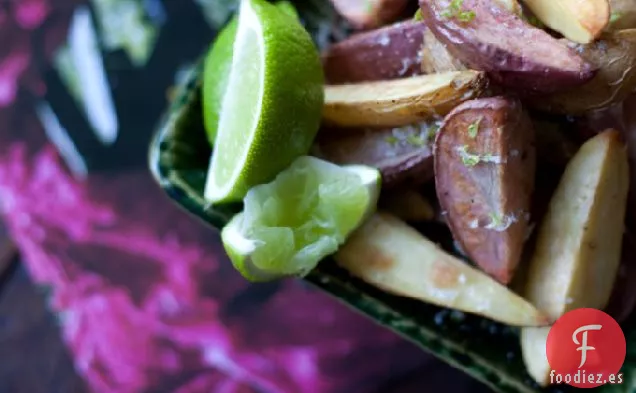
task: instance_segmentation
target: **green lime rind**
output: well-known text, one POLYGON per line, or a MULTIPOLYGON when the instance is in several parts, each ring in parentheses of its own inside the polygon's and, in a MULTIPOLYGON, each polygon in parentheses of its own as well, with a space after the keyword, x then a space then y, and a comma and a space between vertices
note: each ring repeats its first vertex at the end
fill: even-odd
POLYGON ((310 36, 298 20, 263 0, 243 0, 240 11, 232 69, 224 97, 217 136, 205 191, 205 198, 214 205, 241 201, 251 187, 271 181, 278 173, 287 167, 298 157, 307 154, 319 129, 324 98, 324 77, 319 54, 310 36))
POLYGON ((380 173, 374 168, 363 166, 341 167, 316 158, 305 156, 299 158, 286 170, 279 174, 273 182, 255 187, 249 191, 244 201, 244 211, 236 216, 223 228, 221 236, 226 251, 236 269, 249 281, 268 281, 287 276, 305 276, 325 257, 337 251, 351 233, 371 214, 375 211, 380 189, 380 173))
POLYGON ((300 18, 298 12, 294 6, 293 4, 288 1, 283 0, 283 1, 276 2, 275 5, 277 7, 282 11, 293 17, 298 20, 300 20, 300 18))
POLYGON ((227 86, 232 63, 233 53, 233 44, 236 34, 238 23, 238 18, 234 17, 222 31, 218 35, 206 57, 204 66, 202 96, 203 115, 204 125, 209 143, 213 146, 217 134, 221 105, 227 86))
MULTIPOLYGON (((235 15, 220 32, 212 44, 205 59, 203 78, 202 100, 204 125, 209 143, 213 146, 216 138, 222 101, 227 87, 233 56, 233 46, 236 35, 238 23, 238 15, 235 15)), ((299 21, 299 16, 294 6, 289 1, 281 1, 274 4, 281 10, 299 21)))

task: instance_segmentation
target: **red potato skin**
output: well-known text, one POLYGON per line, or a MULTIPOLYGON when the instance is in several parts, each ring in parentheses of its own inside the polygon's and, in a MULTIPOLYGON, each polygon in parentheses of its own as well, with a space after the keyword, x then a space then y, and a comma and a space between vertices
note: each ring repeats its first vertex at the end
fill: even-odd
POLYGON ((506 87, 528 93, 551 93, 564 90, 578 86, 590 80, 595 74, 593 67, 564 44, 543 31, 528 24, 519 17, 497 5, 494 0, 463 0, 461 9, 474 12, 474 16, 470 21, 462 22, 456 17, 448 17, 443 14, 451 9, 451 0, 420 0, 422 15, 427 25, 439 40, 446 45, 451 53, 470 68, 487 72, 494 81, 506 87))
POLYGON ((535 135, 531 120, 523 110, 518 100, 504 97, 495 97, 469 101, 455 108, 446 118, 436 139, 434 148, 436 189, 440 205, 446 213, 447 222, 455 239, 466 253, 480 268, 503 284, 510 283, 521 257, 528 230, 536 167, 535 135), (489 153, 504 160, 500 163, 480 162, 473 166, 466 165, 457 149, 465 145, 468 152, 484 154, 489 153), (502 218, 511 217, 509 223, 495 229, 487 228, 492 221, 493 213, 502 218), (481 119, 479 130, 474 138, 467 130, 477 119, 481 119))
POLYGON ((389 129, 351 130, 341 130, 335 129, 321 130, 314 146, 314 154, 318 157, 340 165, 362 164, 371 166, 376 168, 382 173, 382 189, 392 189, 405 185, 413 186, 432 181, 434 174, 434 164, 432 148, 432 140, 421 146, 413 146, 404 141, 397 143, 388 141, 394 136, 397 129, 389 129))
POLYGON ((396 79, 422 74, 420 63, 420 50, 422 46, 424 34, 427 29, 423 22, 409 21, 395 24, 379 29, 354 35, 347 39, 332 46, 324 52, 322 59, 326 80, 331 84, 342 84, 396 79))
POLYGON ((337 12, 345 18, 355 27, 359 29, 370 29, 379 27, 396 21, 401 17, 409 4, 409 0, 330 0, 337 12))

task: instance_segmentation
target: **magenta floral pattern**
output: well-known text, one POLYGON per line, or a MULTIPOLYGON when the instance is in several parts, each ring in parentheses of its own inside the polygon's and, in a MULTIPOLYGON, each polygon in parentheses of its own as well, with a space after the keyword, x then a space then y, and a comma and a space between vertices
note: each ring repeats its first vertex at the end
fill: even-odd
MULTIPOLYGON (((431 358, 393 334, 382 329, 324 295, 295 280, 257 286, 247 284, 226 262, 217 234, 172 205, 152 181, 144 166, 145 150, 128 152, 139 156, 139 164, 120 171, 98 170, 79 177, 72 172, 36 113, 36 106, 48 93, 45 72, 52 66, 57 49, 65 43, 70 19, 77 5, 73 0, 11 0, 0 3, 0 207, 9 228, 22 253, 34 282, 48 288, 50 307, 59 320, 63 335, 76 367, 92 391, 102 393, 172 392, 191 393, 383 392, 385 384, 432 362, 431 358)), ((402 391, 438 390, 427 381, 413 381, 402 391)), ((154 118, 150 118, 147 130, 136 130, 150 135, 154 118)), ((185 3, 191 0, 164 0, 185 3)), ((187 30, 180 37, 188 39, 187 30)))

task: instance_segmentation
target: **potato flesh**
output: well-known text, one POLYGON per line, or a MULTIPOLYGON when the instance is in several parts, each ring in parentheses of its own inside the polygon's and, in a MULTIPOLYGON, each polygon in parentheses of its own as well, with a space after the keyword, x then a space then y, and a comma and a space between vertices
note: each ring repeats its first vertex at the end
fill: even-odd
POLYGON ((525 3, 541 22, 552 29, 561 33, 565 37, 572 41, 584 44, 590 43, 599 36, 609 23, 610 15, 610 9, 608 0, 524 0, 525 3))
POLYGON ((349 238, 347 242, 334 256, 337 263, 355 276, 386 291, 398 295, 418 299, 426 302, 484 316, 491 319, 514 326, 541 326, 546 324, 545 317, 532 305, 486 275, 445 252, 418 232, 390 214, 380 212, 373 216, 349 238))
POLYGON ((522 8, 518 1, 516 0, 496 0, 497 3, 504 8, 510 12, 516 15, 521 16, 523 12, 522 8))
POLYGON ((478 96, 486 86, 485 74, 474 71, 459 71, 437 74, 425 75, 388 81, 340 85, 329 85, 325 87, 325 103, 323 109, 323 118, 327 124, 345 127, 395 127, 418 123, 436 116, 443 116, 459 104, 478 96))
POLYGON ((453 57, 447 49, 445 45, 440 42, 430 30, 426 30, 424 33, 424 43, 421 50, 421 63, 422 71, 428 74, 467 70, 466 67, 457 59, 453 57))
MULTIPOLYGON (((527 298, 553 321, 570 310, 586 307, 600 309, 605 309, 612 292, 620 261, 628 187, 629 183, 627 153, 617 131, 609 130, 594 137, 583 145, 568 165, 559 185, 550 203, 549 210, 540 227, 535 251, 530 263, 525 293, 527 298)), ((547 330, 529 328, 522 331, 521 340, 522 351, 527 370, 537 382, 543 386, 547 385, 550 368, 546 357, 540 352, 546 350, 547 330)))
POLYGON ((606 131, 585 143, 569 164, 551 201, 548 212, 539 230, 537 245, 530 264, 526 294, 527 298, 554 321, 569 310, 582 307, 604 308, 610 296, 620 259, 628 187, 629 183, 627 153, 616 131, 606 131))
POLYGON ((522 357, 528 373, 541 387, 546 387, 549 383, 549 376, 551 368, 547 360, 547 352, 546 350, 547 338, 550 328, 548 327, 529 327, 521 329, 521 339, 522 357))

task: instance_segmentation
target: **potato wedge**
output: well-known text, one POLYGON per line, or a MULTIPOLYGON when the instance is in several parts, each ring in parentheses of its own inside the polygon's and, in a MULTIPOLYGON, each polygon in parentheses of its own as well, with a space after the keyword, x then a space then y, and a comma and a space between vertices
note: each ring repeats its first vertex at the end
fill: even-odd
POLYGON ((455 108, 446 118, 436 139, 434 148, 436 185, 438 198, 442 207, 447 213, 448 224, 456 240, 475 263, 501 283, 509 283, 520 260, 528 228, 536 162, 534 141, 535 137, 532 122, 517 100, 503 97, 495 97, 469 101, 455 108))
POLYGON ((486 275, 443 251, 439 247, 403 222, 391 215, 384 213, 376 213, 358 230, 349 239, 334 257, 338 264, 355 276, 390 293, 420 300, 437 305, 480 315, 512 326, 538 326, 545 325, 546 319, 535 307, 486 275))
POLYGON ((521 330, 520 338, 521 342, 522 356, 528 374, 542 387, 548 386, 550 381, 549 376, 551 368, 547 360, 547 353, 546 349, 547 339, 550 327, 526 327, 521 330))
POLYGON ((396 21, 400 17, 407 7, 409 0, 331 0, 337 12, 345 18, 354 26, 360 29, 374 28, 396 21))
POLYGON ((376 167, 382 174, 382 189, 389 189, 407 183, 413 186, 430 181, 433 177, 433 162, 432 145, 437 127, 436 122, 429 122, 416 125, 397 128, 358 130, 346 129, 339 134, 333 129, 327 132, 320 131, 314 146, 313 152, 316 156, 340 165, 361 164, 376 167))
POLYGON ((610 18, 610 23, 608 27, 608 31, 613 31, 625 29, 631 29, 636 28, 636 2, 633 0, 609 0, 611 13, 610 18))
POLYGON ((462 71, 467 69, 463 64, 463 63, 450 54, 445 45, 440 42, 430 30, 426 29, 423 34, 424 38, 421 50, 421 69, 425 74, 441 73, 453 71, 462 71))
POLYGON ((436 115, 444 115, 460 103, 479 96, 488 84, 484 74, 476 71, 462 71, 418 76, 388 81, 341 85, 328 85, 325 89, 325 103, 323 109, 323 120, 328 124, 346 127, 395 127, 408 125, 427 120, 436 115))
POLYGON ((389 213, 407 222, 417 222, 432 221, 435 217, 435 211, 431 203, 418 191, 411 189, 404 189, 402 190, 397 190, 380 199, 380 208, 389 213))
POLYGON ((494 0, 462 0, 459 10, 453 0, 420 0, 423 18, 427 25, 439 40, 446 45, 450 53, 471 69, 486 71, 495 80, 506 87, 524 91, 549 93, 568 89, 585 83, 594 76, 594 68, 564 44, 543 31, 534 27, 501 6, 494 0))
POLYGON ((594 78, 586 83, 569 91, 538 98, 532 102, 534 107, 549 112, 562 114, 577 115, 592 110, 600 109, 625 100, 636 88, 636 29, 632 29, 603 34, 601 39, 589 45, 579 46, 575 49, 598 70, 594 78))
MULTIPOLYGON (((553 321, 570 310, 586 307, 604 309, 613 291, 621 256, 621 243, 629 182, 627 154, 618 132, 613 130, 608 130, 594 137, 583 145, 569 164, 550 203, 549 210, 539 229, 536 248, 529 265, 525 294, 527 298, 553 321)), ((548 385, 550 368, 545 352, 548 329, 523 328, 521 336, 521 347, 526 368, 535 381, 542 386, 548 385)))
POLYGON ((495 0, 498 4, 508 11, 518 16, 522 16, 523 13, 523 9, 520 4, 517 0, 495 0))
POLYGON ((323 54, 322 59, 327 83, 334 84, 353 83, 395 79, 422 74, 420 67, 420 52, 425 32, 428 30, 423 22, 408 21, 395 24, 382 28, 354 35, 330 47, 323 54))
POLYGON ((598 37, 608 25, 610 20, 610 6, 608 0, 523 0, 526 5, 543 24, 552 29, 560 33, 569 40, 583 44, 588 44, 598 37))
POLYGON ((627 153, 618 131, 608 130, 594 137, 583 145, 568 165, 550 203, 548 211, 539 228, 536 248, 530 262, 525 296, 554 321, 569 310, 582 307, 602 309, 606 306, 616 279, 620 259, 629 179, 627 153))

